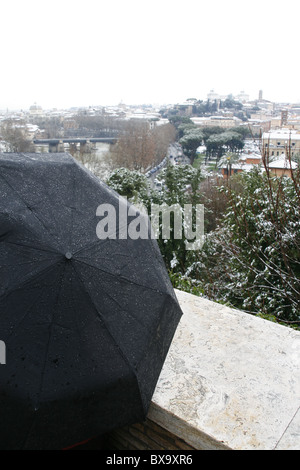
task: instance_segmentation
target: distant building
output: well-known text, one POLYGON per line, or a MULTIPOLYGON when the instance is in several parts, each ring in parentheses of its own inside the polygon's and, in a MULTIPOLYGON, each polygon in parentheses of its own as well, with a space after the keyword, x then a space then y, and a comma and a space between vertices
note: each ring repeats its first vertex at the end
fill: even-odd
POLYGON ((281 111, 281 127, 285 126, 287 125, 288 117, 288 111, 289 110, 285 109, 281 111))
POLYGON ((240 119, 234 116, 232 117, 214 116, 211 116, 207 117, 194 117, 190 119, 198 126, 210 126, 208 127, 216 126, 224 128, 231 128, 237 126, 239 126, 242 122, 240 119))
POLYGON ((255 119, 249 119, 246 124, 246 125, 253 135, 257 137, 261 136, 261 134, 270 130, 271 126, 271 122, 269 119, 265 120, 255 119))
MULTIPOLYGON (((263 163, 260 155, 254 154, 249 154, 247 155, 241 155, 239 162, 230 164, 229 162, 224 162, 221 166, 221 172, 224 177, 228 177, 234 174, 244 172, 249 172, 256 166, 263 163)), ((295 171, 298 167, 297 163, 288 159, 285 153, 282 153, 279 157, 269 163, 268 166, 269 169, 272 174, 279 177, 283 176, 287 176, 291 177, 293 171, 295 171)), ((262 171, 266 171, 263 165, 262 167, 262 171)))
POLYGON ((43 110, 41 106, 38 106, 36 103, 30 107, 29 110, 29 114, 32 116, 38 116, 43 114, 43 110))
POLYGON ((174 106, 175 110, 176 109, 182 114, 186 116, 191 116, 193 111, 193 107, 194 103, 190 101, 186 101, 186 102, 179 103, 174 106))
POLYGON ((300 117, 297 115, 290 115, 288 118, 288 120, 286 126, 287 127, 292 130, 295 130, 300 131, 300 117))
POLYGON ((222 158, 223 162, 220 167, 222 175, 226 177, 232 176, 234 174, 244 172, 248 172, 253 169, 253 167, 263 162, 262 161, 261 155, 257 146, 252 143, 251 146, 252 150, 250 150, 250 146, 248 147, 246 142, 245 147, 245 151, 239 156, 239 161, 232 163, 226 160, 226 156, 222 158))
MULTIPOLYGON (((211 101, 211 102, 223 100, 223 101, 227 99, 230 95, 231 96, 233 95, 227 94, 229 95, 221 95, 217 93, 212 89, 207 95, 207 100, 211 101)), ((239 101, 240 102, 245 103, 249 101, 249 95, 243 91, 241 91, 237 96, 233 96, 233 100, 234 99, 239 101)))
POLYGON ((279 116, 273 116, 271 119, 271 129, 273 130, 278 129, 280 128, 282 124, 282 120, 281 116, 277 115, 279 116))
POLYGON ((24 130, 25 134, 31 139, 29 140, 33 140, 36 138, 41 137, 42 133, 40 129, 37 125, 30 124, 26 124, 24 130))
POLYGON ((296 162, 292 161, 289 161, 288 157, 287 159, 285 153, 282 153, 279 158, 274 161, 270 162, 268 166, 271 172, 277 176, 283 176, 283 175, 291 177, 292 175, 292 171, 296 170, 298 166, 296 162))
POLYGON ((296 130, 284 129, 280 129, 272 131, 265 132, 262 137, 262 146, 265 152, 269 153, 269 156, 273 156, 277 157, 284 153, 288 150, 292 156, 300 153, 300 134, 296 130))
POLYGON ((237 96, 236 98, 242 103, 250 101, 249 100, 249 95, 247 94, 243 91, 241 91, 237 96))
POLYGON ((207 95, 207 100, 211 101, 220 100, 221 98, 222 97, 218 94, 212 89, 207 95))

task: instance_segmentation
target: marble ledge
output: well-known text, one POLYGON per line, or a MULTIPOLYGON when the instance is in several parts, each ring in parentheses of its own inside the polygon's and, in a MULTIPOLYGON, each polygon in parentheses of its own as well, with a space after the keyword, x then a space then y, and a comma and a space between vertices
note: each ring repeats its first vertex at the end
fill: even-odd
POLYGON ((176 290, 177 297, 183 311, 183 315, 175 335, 154 393, 148 416, 153 421, 184 440, 197 449, 270 450, 300 450, 300 332, 250 315, 184 292, 176 290))

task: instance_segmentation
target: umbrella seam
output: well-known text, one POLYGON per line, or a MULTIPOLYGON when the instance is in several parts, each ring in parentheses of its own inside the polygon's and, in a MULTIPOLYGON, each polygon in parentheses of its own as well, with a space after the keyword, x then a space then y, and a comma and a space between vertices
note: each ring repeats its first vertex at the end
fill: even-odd
POLYGON ((105 292, 105 296, 106 294, 112 301, 118 305, 118 307, 128 314, 128 316, 129 316, 140 325, 142 326, 140 327, 146 328, 146 325, 141 322, 138 318, 134 316, 126 309, 115 299, 107 292, 105 292))
MULTIPOLYGON (((25 261, 22 263, 17 263, 19 264, 14 263, 8 264, 3 264, 2 262, 1 267, 1 268, 5 267, 9 267, 22 266, 30 264, 34 264, 36 262, 31 261, 27 261, 26 263, 25 261)), ((45 261, 50 259, 52 258, 47 258, 42 261, 45 261)), ((37 262, 41 261, 39 260, 35 261, 37 262)))
POLYGON ((49 327, 49 336, 47 344, 47 351, 46 349, 44 364, 41 376, 41 380, 38 395, 37 402, 38 400, 37 408, 39 408, 40 401, 40 397, 42 393, 44 377, 47 363, 47 358, 48 356, 50 343, 52 335, 52 327, 54 323, 54 317, 56 313, 55 311, 55 307, 57 306, 58 301, 62 288, 62 280, 64 276, 65 272, 66 266, 64 266, 63 271, 60 277, 60 286, 59 291, 57 295, 55 304, 53 305, 53 309, 52 318, 49 327))
POLYGON ((58 251, 48 249, 38 248, 36 246, 32 245, 23 244, 9 241, 5 241, 1 243, 4 243, 19 246, 28 248, 33 249, 37 251, 39 251, 49 253, 60 254, 60 252, 58 251))
MULTIPOLYGON (((134 285, 138 285, 140 287, 146 288, 150 290, 155 290, 155 292, 158 292, 163 295, 165 299, 164 302, 164 306, 167 300, 167 298, 171 298, 170 299, 175 305, 179 306, 178 301, 176 297, 175 298, 170 294, 171 293, 158 291, 147 286, 142 285, 133 283, 134 285)), ((109 294, 106 291, 105 294, 111 299, 121 308, 129 314, 131 318, 138 322, 141 326, 145 327, 145 324, 141 323, 138 318, 135 317, 130 314, 127 309, 124 309, 122 305, 115 299, 109 294)), ((84 262, 83 263, 95 269, 97 269, 101 270, 100 268, 96 268, 96 267, 84 262)), ((114 274, 102 270, 104 272, 114 277, 119 277, 112 275, 114 274)), ((131 282, 125 278, 121 277, 122 280, 126 280, 127 282, 131 282)), ((81 281, 83 285, 83 281, 81 280, 81 281)))
MULTIPOLYGON (((149 404, 150 403, 157 385, 160 373, 165 362, 172 343, 174 337, 176 332, 177 326, 173 332, 171 340, 168 344, 167 350, 164 350, 164 358, 161 358, 162 363, 161 365, 161 369, 157 376, 156 377, 156 382, 152 392, 152 394, 149 400, 149 404)), ((146 362, 147 364, 147 359, 150 354, 151 356, 151 349, 155 343, 155 338, 151 336, 151 340, 146 351, 143 359, 145 364, 146 362)), ((168 299, 168 297, 175 306, 179 306, 177 299, 178 298, 174 299, 170 294, 166 292, 164 301, 163 308, 165 311, 167 305, 168 299)), ((182 316, 182 312, 181 307, 180 310, 179 321, 182 316)), ((146 413, 147 411, 144 407, 145 412, 146 413)), ((143 405, 144 406, 144 402, 143 405)))
MULTIPOLYGON (((72 245, 72 238, 74 221, 73 216, 74 218, 73 210, 74 212, 74 208, 71 204, 69 208, 71 212, 71 229, 69 232, 69 247, 73 246, 72 245)), ((76 173, 72 172, 72 201, 75 201, 75 174, 76 173)))
POLYGON ((0 178, 2 178, 9 188, 11 188, 12 191, 16 193, 19 198, 25 206, 33 215, 39 222, 46 231, 48 233, 52 236, 50 237, 54 237, 58 243, 59 247, 60 245, 60 243, 58 238, 52 233, 50 231, 44 224, 37 215, 35 211, 30 208, 30 207, 22 197, 19 193, 6 179, 3 175, 3 174, 0 173, 0 178))
MULTIPOLYGON (((130 312, 126 309, 115 299, 107 292, 105 292, 105 296, 106 295, 128 314, 133 320, 138 322, 143 328, 146 328, 145 324, 144 324, 136 317, 130 314, 130 312)), ((87 263, 84 262, 82 263, 86 264, 94 269, 98 269, 107 274, 111 275, 111 276, 119 278, 119 276, 115 276, 114 274, 108 272, 87 263)), ((131 284, 136 285, 140 287, 145 288, 149 290, 153 290, 155 289, 150 288, 150 287, 135 283, 131 283, 131 284)), ((155 293, 159 292, 160 294, 164 296, 168 296, 169 295, 166 291, 165 293, 160 291, 155 290, 155 293)), ((130 283, 130 281, 125 278, 121 277, 120 277, 122 281, 123 280, 130 283)), ((170 296, 172 300, 174 300, 172 296, 170 296)), ((142 360, 138 361, 141 362, 141 361, 142 360)))
MULTIPOLYGON (((45 358, 44 365, 41 376, 41 380, 39 388, 37 403, 35 405, 35 411, 33 415, 29 430, 27 435, 25 439, 24 440, 22 448, 26 448, 26 443, 27 443, 35 423, 37 419, 40 402, 40 396, 42 391, 44 375, 45 375, 46 363, 47 358, 48 354, 50 341, 51 337, 51 329, 53 322, 54 313, 53 311, 52 321, 50 325, 50 328, 48 341, 47 346, 47 350, 45 354, 45 358)), ((57 294, 56 304, 60 293, 61 289, 60 289, 58 295, 57 294)), ((64 269, 63 273, 66 270, 64 269)))
POLYGON ((139 390, 140 388, 139 382, 138 378, 137 373, 134 367, 129 361, 119 344, 117 342, 102 316, 98 311, 95 306, 91 297, 90 294, 85 287, 85 285, 80 275, 76 269, 74 265, 73 268, 77 276, 81 283, 86 294, 90 300, 90 302, 93 307, 95 311, 97 316, 99 317, 106 329, 109 335, 112 339, 115 346, 120 353, 124 361, 126 362, 130 369, 133 373, 134 374, 138 384, 139 390))
POLYGON ((115 274, 95 266, 88 263, 86 261, 80 260, 77 259, 76 262, 86 264, 86 265, 99 270, 113 277, 124 280, 124 281, 134 285, 136 285, 155 292, 158 292, 164 295, 165 293, 162 291, 156 288, 144 285, 131 280, 127 278, 122 275, 115 275, 115 274))
POLYGON ((57 263, 57 261, 46 267, 41 271, 38 271, 32 278, 28 278, 23 281, 22 283, 6 292, 0 296, 0 302, 13 292, 21 287, 22 287, 33 280, 37 279, 35 278, 45 273, 48 269, 51 270, 57 263))
POLYGON ((26 449, 26 445, 30 436, 31 432, 34 427, 34 425, 37 419, 37 413, 34 413, 32 417, 32 419, 31 424, 30 424, 28 433, 24 439, 23 443, 21 447, 21 449, 26 449))
MULTIPOLYGON (((128 359, 120 346, 117 342, 105 321, 103 317, 98 311, 95 306, 89 292, 88 292, 82 279, 80 275, 73 265, 74 270, 76 273, 85 291, 89 298, 92 305, 95 310, 98 317, 100 318, 109 334, 124 360, 129 366, 131 371, 134 373, 137 383, 141 396, 144 396, 144 393, 142 391, 140 380, 137 373, 138 365, 143 361, 140 359, 139 363, 135 366, 132 365, 128 359)), ((141 400, 144 413, 145 417, 147 412, 143 399, 141 400)), ((165 299, 164 304, 165 306, 167 296, 170 296, 172 300, 176 303, 172 296, 165 292, 165 299)), ((144 357, 147 357, 148 353, 147 351, 144 357)))
POLYGON ((88 246, 82 248, 73 254, 76 255, 77 255, 84 251, 87 251, 91 249, 97 245, 97 244, 101 244, 102 245, 107 243, 111 240, 114 240, 109 237, 113 234, 115 234, 117 236, 119 234, 120 230, 127 226, 128 225, 124 224, 115 231, 113 231, 109 234, 107 234, 107 238, 106 239, 102 239, 98 238, 98 240, 92 243, 88 246))
MULTIPOLYGON (((30 312, 33 305, 35 304, 36 300, 35 298, 34 300, 30 305, 26 312, 20 321, 15 325, 13 330, 5 340, 7 344, 9 344, 10 338, 13 334, 14 333, 18 330, 19 327, 26 317, 30 312)), ((43 293, 42 291, 38 297, 38 300, 42 297, 43 293)))

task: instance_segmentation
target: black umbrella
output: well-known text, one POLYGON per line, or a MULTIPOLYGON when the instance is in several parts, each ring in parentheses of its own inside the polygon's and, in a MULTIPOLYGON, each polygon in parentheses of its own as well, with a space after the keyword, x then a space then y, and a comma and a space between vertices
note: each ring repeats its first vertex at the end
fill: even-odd
MULTIPOLYGON (((156 242, 149 237, 133 239, 124 237, 124 208, 132 210, 131 206, 67 154, 0 154, 0 339, 6 345, 6 365, 0 365, 0 449, 48 449, 63 448, 85 439, 100 435, 116 427, 140 421, 145 418, 164 361, 182 313, 173 290, 156 242), (116 234, 108 233, 110 238, 99 238, 99 214, 107 208, 104 204, 114 206, 116 215, 116 234)), ((128 216, 127 225, 138 220, 128 216)))

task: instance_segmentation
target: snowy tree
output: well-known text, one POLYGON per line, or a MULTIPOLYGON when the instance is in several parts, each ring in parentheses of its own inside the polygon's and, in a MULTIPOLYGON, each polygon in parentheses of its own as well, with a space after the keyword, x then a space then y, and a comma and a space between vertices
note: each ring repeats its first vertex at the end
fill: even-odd
POLYGON ((185 134, 179 141, 183 148, 184 153, 190 158, 192 165, 195 158, 197 149, 201 144, 203 140, 203 134, 201 130, 199 128, 195 127, 190 127, 192 128, 185 128, 187 129, 185 134))
POLYGON ((217 158, 217 161, 224 155, 226 151, 235 152, 241 151, 244 146, 244 141, 243 137, 240 133, 227 130, 229 131, 211 135, 206 142, 207 152, 208 156, 217 158))
MULTIPOLYGON (((190 204, 194 211, 196 204, 200 202, 199 189, 202 178, 200 171, 188 165, 184 166, 174 166, 169 163, 166 168, 160 172, 160 179, 164 182, 162 191, 158 192, 154 190, 148 185, 147 178, 139 172, 121 168, 113 171, 106 182, 113 189, 121 195, 126 197, 135 204, 142 204, 147 211, 151 216, 152 205, 162 206, 165 205, 170 208, 175 207, 183 214, 185 204, 190 204)), ((191 255, 186 249, 186 241, 184 227, 181 227, 181 238, 176 238, 175 233, 175 227, 174 214, 171 209, 170 214, 170 236, 165 240, 162 235, 162 214, 160 214, 160 224, 159 222, 160 233, 157 241, 166 264, 167 268, 176 271, 183 272, 190 263, 189 258, 191 255)))
POLYGON ((249 173, 243 173, 237 177, 240 183, 239 189, 234 190, 230 187, 223 187, 224 196, 228 199, 228 207, 221 225, 208 236, 206 244, 200 255, 197 263, 190 267, 191 276, 202 280, 205 293, 211 298, 224 301, 251 313, 273 315, 278 321, 291 322, 299 322, 300 318, 300 175, 295 173, 292 178, 286 177, 278 178, 258 168, 249 173))
POLYGON ((8 152, 30 152, 34 151, 34 146, 29 136, 28 130, 25 121, 19 120, 8 119, 2 122, 0 133, 1 131, 1 136, 5 144, 6 148, 8 152))
POLYGON ((146 176, 137 171, 131 171, 126 168, 119 168, 111 172, 106 182, 108 186, 109 186, 119 194, 126 197, 133 202, 144 200, 148 193, 148 184, 146 176))

